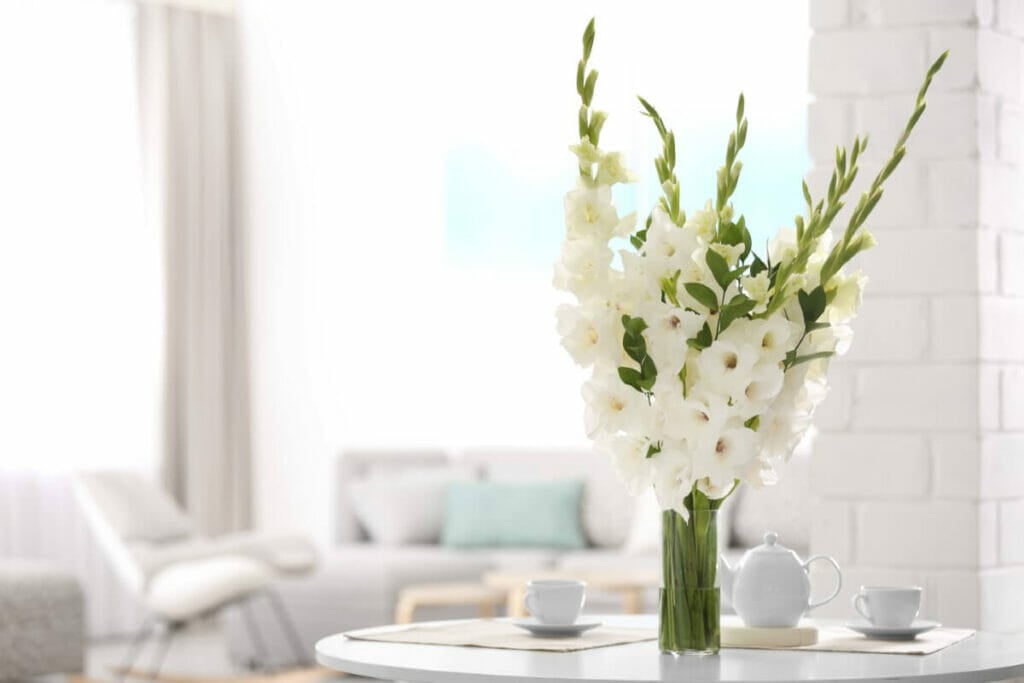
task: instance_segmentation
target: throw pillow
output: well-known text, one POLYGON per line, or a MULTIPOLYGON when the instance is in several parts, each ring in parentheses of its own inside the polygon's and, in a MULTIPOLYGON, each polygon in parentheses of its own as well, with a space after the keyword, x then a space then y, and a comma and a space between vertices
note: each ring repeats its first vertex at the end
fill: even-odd
POLYGON ((437 543, 444 525, 445 509, 449 486, 456 482, 466 482, 476 478, 471 469, 460 467, 424 467, 420 468, 406 468, 386 475, 378 474, 352 482, 348 488, 352 507, 356 517, 372 542, 390 546, 437 543))
POLYGON ((586 546, 580 515, 583 480, 536 482, 461 482, 452 484, 448 492, 447 508, 442 540, 446 546, 459 548, 490 547, 535 547, 577 549, 586 546))

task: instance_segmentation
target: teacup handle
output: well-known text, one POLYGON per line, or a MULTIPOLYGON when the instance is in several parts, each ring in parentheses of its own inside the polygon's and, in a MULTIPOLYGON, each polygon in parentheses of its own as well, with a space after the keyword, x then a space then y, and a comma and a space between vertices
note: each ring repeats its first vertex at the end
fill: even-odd
POLYGON ((527 591, 524 595, 523 602, 526 609, 532 617, 537 615, 534 610, 535 602, 535 593, 527 591))
POLYGON ((852 605, 857 612, 868 621, 872 621, 868 612, 866 599, 864 593, 858 593, 853 598, 852 605))
POLYGON ((832 593, 826 598, 817 602, 810 602, 807 609, 813 609, 824 605, 830 602, 840 593, 842 586, 842 575, 838 564, 833 558, 823 555, 814 555, 803 563, 803 568, 807 571, 812 562, 819 560, 824 560, 831 564, 836 574, 836 584, 832 593))

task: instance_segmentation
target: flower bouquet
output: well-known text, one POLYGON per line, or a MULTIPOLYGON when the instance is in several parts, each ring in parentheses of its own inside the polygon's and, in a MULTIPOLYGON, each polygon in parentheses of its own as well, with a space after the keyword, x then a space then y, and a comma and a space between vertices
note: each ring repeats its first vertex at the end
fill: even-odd
POLYGON ((846 217, 846 226, 831 232, 855 178, 869 138, 856 137, 849 148, 838 147, 826 197, 816 200, 804 182, 806 213, 778 232, 763 254, 755 253, 745 219, 730 202, 743 170, 739 157, 749 128, 741 94, 714 198, 688 215, 680 204, 680 186, 674 171, 677 157, 676 137, 647 99, 638 98, 644 115, 651 119, 663 145, 654 165, 664 194, 638 230, 636 214, 620 217, 612 198, 612 185, 634 181, 621 152, 605 151, 598 146, 607 115, 591 108, 599 72, 588 68, 595 35, 593 19, 583 33, 583 54, 576 71, 576 88, 582 102, 578 115, 579 142, 570 148, 578 159, 578 183, 565 197, 566 236, 554 277, 555 286, 574 295, 576 302, 558 307, 558 332, 573 360, 592 371, 583 388, 586 430, 636 494, 652 487, 663 512, 663 578, 660 613, 660 647, 667 652, 717 652, 719 644, 719 594, 717 586, 717 510, 741 482, 758 488, 775 482, 777 463, 786 462, 810 425, 816 406, 825 398, 830 357, 847 349, 852 335, 848 324, 858 311, 866 278, 847 266, 860 253, 876 244, 864 223, 882 197, 884 184, 906 154, 905 143, 925 110, 924 96, 946 57, 944 53, 927 72, 911 116, 888 159, 846 217))

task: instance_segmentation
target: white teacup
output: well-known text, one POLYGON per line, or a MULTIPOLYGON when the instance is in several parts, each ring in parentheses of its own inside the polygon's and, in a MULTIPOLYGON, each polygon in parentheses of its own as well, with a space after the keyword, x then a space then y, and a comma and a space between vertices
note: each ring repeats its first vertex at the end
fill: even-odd
POLYGON ((912 587, 862 586, 853 599, 854 609, 875 626, 891 628, 903 628, 911 625, 919 614, 922 592, 922 587, 912 587))
POLYGON ((565 625, 575 623, 584 605, 586 584, 582 581, 556 579, 558 580, 533 580, 528 582, 524 602, 528 611, 541 623, 555 625, 565 625))

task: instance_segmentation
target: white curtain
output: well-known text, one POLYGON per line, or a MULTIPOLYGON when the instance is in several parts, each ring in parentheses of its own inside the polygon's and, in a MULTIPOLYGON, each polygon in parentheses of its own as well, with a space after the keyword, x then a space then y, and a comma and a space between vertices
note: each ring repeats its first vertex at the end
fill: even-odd
POLYGON ((167 297, 164 427, 164 482, 204 532, 213 534, 244 528, 250 525, 251 484, 249 402, 248 303, 246 293, 246 249, 244 225, 239 209, 239 129, 235 24, 233 17, 145 3, 139 7, 139 89, 149 217, 163 226, 167 297))

